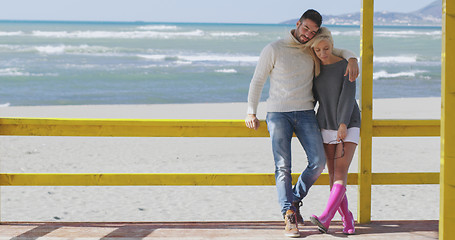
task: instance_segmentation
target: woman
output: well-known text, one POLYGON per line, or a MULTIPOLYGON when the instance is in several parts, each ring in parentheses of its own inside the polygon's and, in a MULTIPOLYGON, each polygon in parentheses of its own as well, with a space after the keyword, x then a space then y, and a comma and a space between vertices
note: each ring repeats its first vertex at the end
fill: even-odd
POLYGON ((318 122, 321 129, 327 160, 327 164, 330 180, 331 191, 326 208, 320 216, 311 215, 310 220, 318 226, 320 231, 326 233, 328 230, 330 223, 336 212, 338 210, 342 217, 345 234, 352 234, 355 232, 353 214, 349 211, 347 196, 345 195, 346 189, 348 170, 357 145, 359 140, 360 126, 360 113, 359 108, 355 99, 356 83, 349 81, 348 76, 344 76, 345 70, 347 65, 347 61, 332 54, 333 44, 333 40, 330 31, 326 28, 321 28, 321 32, 315 38, 311 46, 315 61, 315 73, 314 86, 315 98, 319 104, 317 115, 318 122))

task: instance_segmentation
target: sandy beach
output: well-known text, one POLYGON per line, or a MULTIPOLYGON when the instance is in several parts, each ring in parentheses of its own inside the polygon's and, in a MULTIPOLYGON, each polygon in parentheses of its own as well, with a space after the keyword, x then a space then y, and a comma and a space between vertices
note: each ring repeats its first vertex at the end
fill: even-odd
MULTIPOLYGON (((20 137, 0 136, 0 171, 6 173, 217 173, 272 173, 274 169, 270 143, 268 138, 109 138, 71 137, 20 137)), ((176 187, 1 187, 1 221, 209 221, 234 220, 238 221, 257 220, 282 220, 274 186, 232 187, 192 187, 180 186, 176 187)), ((208 103, 200 104, 119 105, 0 107, 0 117, 111 118, 146 119, 245 119, 246 103, 208 103)), ((396 186, 372 186, 372 220, 431 220, 439 218, 439 185, 400 185, 396 186)), ((373 138, 373 172, 439 172, 440 154, 440 137, 419 138, 373 138)), ((397 99, 375 99, 373 118, 378 119, 440 119, 440 98, 401 98, 397 99)), ((328 197, 328 186, 314 186, 304 200, 303 215, 307 221, 310 215, 322 212, 328 197)), ((300 172, 306 167, 306 156, 298 141, 293 139, 293 172, 300 172)), ((351 211, 357 216, 357 186, 347 186, 351 211)), ((266 119, 265 102, 259 105, 259 119, 266 119)), ((357 153, 350 168, 350 172, 357 172, 357 153)))

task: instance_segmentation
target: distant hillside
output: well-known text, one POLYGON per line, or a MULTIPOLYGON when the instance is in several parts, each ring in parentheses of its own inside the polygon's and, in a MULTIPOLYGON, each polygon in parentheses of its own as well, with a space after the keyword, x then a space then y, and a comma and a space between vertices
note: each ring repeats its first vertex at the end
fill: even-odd
MULTIPOLYGON (((407 13, 389 12, 374 12, 374 25, 386 25, 409 26, 441 26, 442 10, 442 0, 437 0, 417 11, 407 13)), ((330 25, 360 25, 360 12, 356 13, 337 15, 323 15, 323 24, 330 25)), ((295 24, 299 19, 292 19, 281 23, 284 24, 295 24)))

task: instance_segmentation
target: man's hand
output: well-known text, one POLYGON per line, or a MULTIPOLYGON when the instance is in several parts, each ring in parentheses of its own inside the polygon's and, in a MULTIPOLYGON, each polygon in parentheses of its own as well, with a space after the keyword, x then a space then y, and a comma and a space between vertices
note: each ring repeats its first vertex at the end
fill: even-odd
POLYGON ((348 63, 346 71, 344 75, 345 76, 347 76, 349 73, 349 81, 354 82, 358 76, 359 74, 359 68, 357 58, 350 58, 348 61, 348 63))
POLYGON ((245 120, 245 123, 248 128, 256 130, 259 128, 260 124, 259 120, 257 119, 256 114, 248 114, 245 120))

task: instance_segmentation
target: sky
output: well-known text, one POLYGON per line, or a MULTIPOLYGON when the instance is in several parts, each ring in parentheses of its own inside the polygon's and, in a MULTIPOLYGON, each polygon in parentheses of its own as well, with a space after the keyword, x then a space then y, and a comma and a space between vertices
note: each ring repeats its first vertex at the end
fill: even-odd
MULTIPOLYGON (((213 0, 1 0, 0 15, 0 20, 55 20, 78 21, 134 21, 157 22, 199 22, 222 23, 277 23, 292 19, 299 18, 305 10, 312 8, 318 10, 321 14, 330 15, 359 12, 361 7, 361 0, 315 0, 311 1, 299 0, 285 0, 281 1, 273 0, 229 0, 225 1, 213 0)), ((375 11, 404 12, 412 12, 428 5, 435 0, 375 0, 375 11)))

